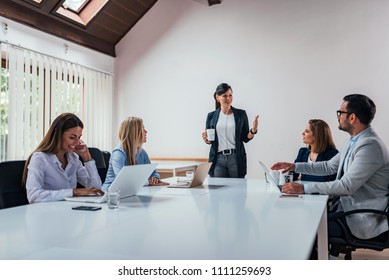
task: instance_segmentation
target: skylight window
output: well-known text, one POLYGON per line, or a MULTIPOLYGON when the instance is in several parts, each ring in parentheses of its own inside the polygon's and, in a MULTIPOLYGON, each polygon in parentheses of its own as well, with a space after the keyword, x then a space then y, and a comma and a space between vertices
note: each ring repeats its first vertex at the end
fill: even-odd
POLYGON ((60 17, 65 17, 69 20, 84 27, 86 27, 88 24, 97 14, 105 5, 109 0, 66 0, 61 5, 60 3, 56 11, 56 14, 62 16, 60 17))
POLYGON ((62 5, 62 7, 73 12, 77 14, 79 14, 82 10, 88 3, 91 0, 66 0, 62 5))

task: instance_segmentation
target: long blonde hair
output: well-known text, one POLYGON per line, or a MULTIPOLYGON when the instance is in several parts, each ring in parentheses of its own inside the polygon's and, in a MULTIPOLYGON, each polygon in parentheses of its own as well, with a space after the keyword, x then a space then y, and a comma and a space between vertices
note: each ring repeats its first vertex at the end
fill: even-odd
POLYGON ((130 165, 136 165, 136 155, 138 150, 143 144, 144 135, 144 131, 143 120, 137 117, 129 117, 122 121, 120 126, 118 135, 120 144, 123 148, 126 154, 128 163, 130 165))

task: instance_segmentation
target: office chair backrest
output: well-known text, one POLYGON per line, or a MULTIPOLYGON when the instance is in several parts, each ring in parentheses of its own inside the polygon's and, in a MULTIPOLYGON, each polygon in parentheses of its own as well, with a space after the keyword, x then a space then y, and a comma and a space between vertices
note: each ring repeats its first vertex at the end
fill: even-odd
POLYGON ((106 151, 103 150, 102 153, 104 158, 105 164, 107 168, 109 167, 109 163, 110 157, 111 156, 110 152, 106 151))
POLYGON ((104 168, 108 167, 106 166, 104 158, 102 152, 99 148, 93 147, 89 147, 89 151, 91 155, 91 157, 95 160, 96 166, 98 169, 100 168, 104 168))
POLYGON ((99 148, 93 147, 89 147, 89 151, 92 157, 95 161, 97 169, 101 179, 102 183, 104 183, 108 169, 108 164, 106 164, 105 158, 103 153, 99 148))
POLYGON ((0 209, 29 204, 25 188, 22 185, 22 179, 24 167, 26 160, 15 160, 13 161, 8 161, 0 162, 0 209))

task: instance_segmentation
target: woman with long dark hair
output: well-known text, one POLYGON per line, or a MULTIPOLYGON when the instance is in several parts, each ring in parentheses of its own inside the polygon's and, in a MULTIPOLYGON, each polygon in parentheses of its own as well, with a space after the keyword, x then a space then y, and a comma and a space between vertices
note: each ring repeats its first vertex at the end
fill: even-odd
POLYGON ((66 197, 89 195, 100 195, 104 194, 101 190, 101 180, 96 167, 95 163, 90 154, 87 146, 81 139, 83 128, 83 123, 77 116, 71 113, 63 113, 54 120, 44 138, 35 150, 29 157, 26 162, 23 175, 23 183, 26 187, 28 199, 30 203, 62 200, 66 197), (76 188, 78 183, 82 185, 86 188, 76 188), (80 160, 79 156, 84 160, 84 166, 80 160))
POLYGON ((215 104, 215 111, 208 113, 206 124, 206 129, 211 129, 215 129, 215 136, 214 140, 208 140, 206 130, 202 134, 203 141, 211 146, 209 156, 209 162, 213 162, 209 172, 210 176, 217 177, 244 178, 247 172, 247 158, 243 142, 246 143, 253 139, 258 129, 258 116, 255 116, 252 128, 249 128, 248 118, 245 111, 232 106, 233 96, 233 92, 231 86, 225 83, 218 85, 214 94, 215 104))

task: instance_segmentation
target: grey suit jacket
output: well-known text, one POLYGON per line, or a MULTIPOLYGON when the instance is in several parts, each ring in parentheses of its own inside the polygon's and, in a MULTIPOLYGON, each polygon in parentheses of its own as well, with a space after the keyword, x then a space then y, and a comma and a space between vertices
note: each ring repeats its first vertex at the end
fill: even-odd
MULTIPOLYGON (((361 132, 350 155, 348 167, 347 171, 342 175, 342 168, 348 148, 350 140, 345 143, 340 152, 329 161, 308 163, 296 163, 295 168, 295 172, 317 175, 327 175, 337 173, 336 181, 317 183, 308 183, 304 185, 305 193, 316 193, 340 196, 340 206, 337 211, 347 211, 357 209, 373 209, 384 210, 388 203, 389 183, 389 158, 387 149, 385 145, 371 127, 370 127, 361 132)), ((374 214, 355 214, 347 218, 347 223, 352 233, 357 237, 365 239, 374 237, 389 229, 387 219, 380 219, 374 214)))

